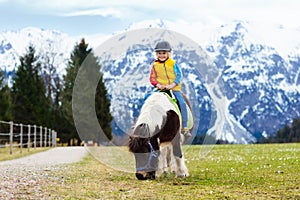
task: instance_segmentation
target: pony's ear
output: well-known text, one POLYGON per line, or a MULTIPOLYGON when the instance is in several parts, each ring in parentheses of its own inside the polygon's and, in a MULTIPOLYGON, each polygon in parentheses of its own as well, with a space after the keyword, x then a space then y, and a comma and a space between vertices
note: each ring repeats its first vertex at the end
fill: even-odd
POLYGON ((150 136, 149 128, 148 124, 147 124, 144 123, 140 124, 132 129, 130 134, 129 135, 129 136, 133 137, 137 137, 135 136, 142 138, 149 138, 150 136))
POLYGON ((133 136, 134 131, 135 127, 133 126, 132 125, 128 133, 126 134, 130 137, 133 136))

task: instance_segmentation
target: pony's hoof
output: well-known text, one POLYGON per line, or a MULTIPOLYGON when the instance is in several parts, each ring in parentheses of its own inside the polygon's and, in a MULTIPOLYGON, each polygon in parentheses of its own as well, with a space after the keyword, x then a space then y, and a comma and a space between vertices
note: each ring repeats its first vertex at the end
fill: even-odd
POLYGON ((185 174, 181 174, 183 175, 178 175, 177 178, 185 178, 189 175, 185 174))

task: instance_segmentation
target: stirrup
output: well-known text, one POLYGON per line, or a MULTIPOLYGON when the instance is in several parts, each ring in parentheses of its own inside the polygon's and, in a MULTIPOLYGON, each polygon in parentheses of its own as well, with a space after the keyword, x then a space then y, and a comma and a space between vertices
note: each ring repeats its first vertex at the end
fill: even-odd
POLYGON ((186 137, 191 137, 192 135, 189 129, 188 128, 184 128, 182 132, 182 134, 186 137))

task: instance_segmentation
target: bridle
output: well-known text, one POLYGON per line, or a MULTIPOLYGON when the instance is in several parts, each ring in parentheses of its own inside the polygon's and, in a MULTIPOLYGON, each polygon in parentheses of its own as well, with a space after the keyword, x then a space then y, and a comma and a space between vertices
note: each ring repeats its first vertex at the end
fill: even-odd
POLYGON ((156 153, 150 141, 150 137, 148 140, 148 144, 150 148, 150 155, 148 159, 147 164, 145 166, 136 168, 137 171, 143 171, 147 169, 147 168, 151 166, 151 162, 154 156, 156 158, 158 157, 158 153, 156 153))
POLYGON ((146 165, 145 166, 136 168, 136 171, 143 171, 147 169, 149 167, 151 167, 151 162, 153 158, 157 158, 159 155, 160 154, 156 153, 154 149, 152 143, 151 145, 150 137, 151 139, 150 134, 149 128, 147 125, 147 130, 149 134, 148 140, 147 143, 149 145, 150 149, 150 154, 146 165))

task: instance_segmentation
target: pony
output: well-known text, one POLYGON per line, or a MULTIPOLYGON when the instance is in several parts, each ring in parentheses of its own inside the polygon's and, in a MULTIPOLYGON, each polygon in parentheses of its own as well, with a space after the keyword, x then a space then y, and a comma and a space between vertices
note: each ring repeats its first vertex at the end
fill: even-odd
POLYGON ((168 166, 170 166, 172 172, 176 173, 176 177, 185 177, 189 176, 189 173, 185 163, 184 157, 181 146, 184 140, 184 136, 180 133, 181 127, 181 115, 179 111, 176 107, 170 100, 165 92, 154 92, 147 98, 142 107, 139 115, 135 124, 132 128, 131 133, 129 133, 129 151, 133 153, 136 161, 136 178, 140 180, 153 179, 162 175, 162 173, 166 171, 168 166))

